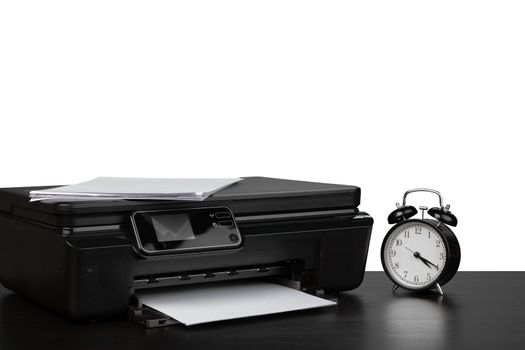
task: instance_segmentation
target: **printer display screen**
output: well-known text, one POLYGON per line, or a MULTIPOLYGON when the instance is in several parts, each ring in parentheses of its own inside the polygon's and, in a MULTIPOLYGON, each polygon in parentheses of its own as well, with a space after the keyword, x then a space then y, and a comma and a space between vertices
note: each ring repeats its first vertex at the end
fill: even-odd
POLYGON ((241 237, 232 213, 228 207, 209 207, 207 208, 192 208, 184 209, 141 211, 133 213, 132 220, 138 251, 148 255, 175 253, 213 249, 235 248, 241 244, 241 237))
POLYGON ((170 215, 152 215, 151 218, 158 242, 168 242, 195 239, 195 235, 192 228, 191 222, 187 214, 174 214, 170 215))

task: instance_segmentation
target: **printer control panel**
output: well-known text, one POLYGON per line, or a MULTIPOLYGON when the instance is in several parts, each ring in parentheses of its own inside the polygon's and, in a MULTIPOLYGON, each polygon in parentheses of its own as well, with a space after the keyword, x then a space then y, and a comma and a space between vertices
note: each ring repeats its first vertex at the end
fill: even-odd
POLYGON ((137 211, 131 214, 131 220, 135 237, 136 248, 142 255, 155 255, 230 248, 240 247, 242 240, 233 215, 230 209, 226 207, 209 207, 207 208, 196 208, 165 210, 137 211))

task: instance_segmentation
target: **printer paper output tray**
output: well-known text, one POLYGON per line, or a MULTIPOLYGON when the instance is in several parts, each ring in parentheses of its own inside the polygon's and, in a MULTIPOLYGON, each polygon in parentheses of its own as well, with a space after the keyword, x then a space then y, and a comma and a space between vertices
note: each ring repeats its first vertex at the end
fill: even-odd
POLYGON ((137 305, 136 292, 146 288, 158 288, 242 278, 275 278, 300 286, 301 290, 312 293, 324 292, 330 294, 357 288, 363 278, 373 220, 370 216, 358 210, 360 191, 358 187, 256 177, 248 177, 201 202, 137 201, 126 200, 110 201, 28 202, 28 192, 36 187, 0 189, 0 281, 8 288, 43 306, 76 320, 95 320, 125 316, 129 308, 137 305), (218 217, 227 211, 231 217, 218 217))
MULTIPOLYGON (((134 295, 128 307, 127 318, 132 321, 147 328, 158 328, 180 323, 180 322, 144 304, 140 296, 134 295)), ((253 278, 259 278, 266 281, 282 285, 286 287, 301 291, 301 285, 299 281, 279 277, 283 272, 283 266, 269 266, 263 269, 257 268, 237 270, 235 275, 236 279, 253 278), (263 276, 271 276, 265 278, 263 276)), ((223 281, 227 281, 232 279, 230 272, 224 271, 222 274, 218 272, 216 282, 223 281)), ((315 295, 332 301, 337 302, 337 298, 331 295, 325 294, 320 291, 315 295)), ((191 277, 202 278, 207 278, 202 275, 195 275, 191 277)))

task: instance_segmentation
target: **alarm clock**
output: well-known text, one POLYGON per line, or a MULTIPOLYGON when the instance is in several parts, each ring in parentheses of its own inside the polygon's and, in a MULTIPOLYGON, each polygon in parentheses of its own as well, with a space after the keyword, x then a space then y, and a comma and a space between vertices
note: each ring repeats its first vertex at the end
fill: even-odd
POLYGON ((397 208, 388 216, 388 224, 395 224, 388 232, 383 241, 381 249, 381 259, 384 271, 394 284, 392 291, 395 292, 398 287, 413 291, 434 290, 443 295, 442 286, 452 279, 458 270, 461 255, 459 243, 455 235, 449 226, 456 227, 458 220, 450 211, 450 205, 444 206, 440 192, 432 189, 422 188, 415 188, 404 193, 402 205, 396 203, 397 208), (419 212, 416 208, 406 203, 407 195, 416 192, 429 192, 437 195, 439 199, 439 207, 428 208, 420 205, 421 219, 411 219, 419 212), (425 218, 425 210, 432 219, 425 218))

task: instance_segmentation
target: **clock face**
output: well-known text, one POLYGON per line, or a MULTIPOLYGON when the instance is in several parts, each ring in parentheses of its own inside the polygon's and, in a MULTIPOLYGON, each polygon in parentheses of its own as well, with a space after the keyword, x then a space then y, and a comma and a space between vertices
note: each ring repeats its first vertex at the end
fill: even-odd
POLYGON ((447 257, 447 253, 444 240, 439 232, 431 225, 423 221, 410 220, 394 228, 387 238, 382 252, 385 269, 392 279, 400 286, 411 289, 423 289, 434 285, 443 271, 447 257))

